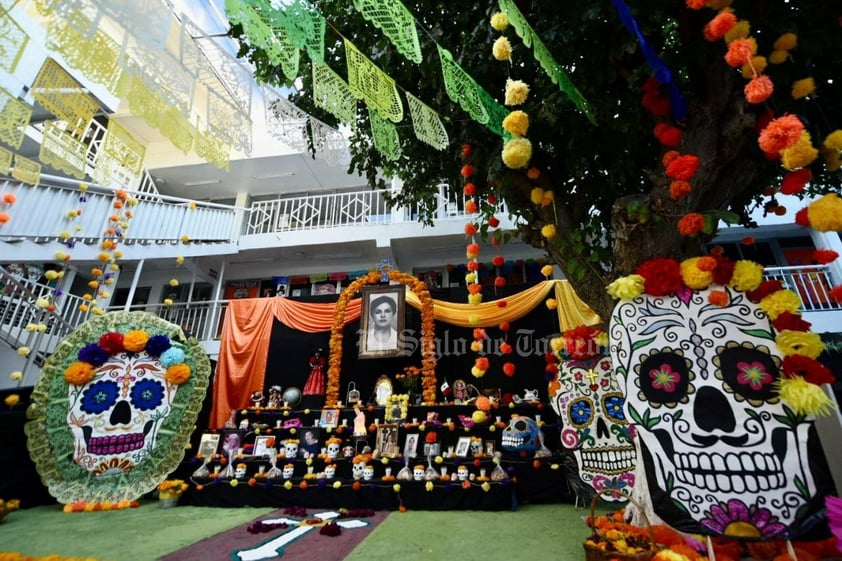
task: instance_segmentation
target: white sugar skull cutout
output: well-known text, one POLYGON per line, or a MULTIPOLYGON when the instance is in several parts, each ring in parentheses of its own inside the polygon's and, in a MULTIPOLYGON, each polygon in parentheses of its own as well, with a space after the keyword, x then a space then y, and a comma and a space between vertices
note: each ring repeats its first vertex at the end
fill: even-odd
POLYGON ((610 329, 612 363, 626 393, 625 414, 636 427, 648 486, 655 513, 672 526, 686 532, 759 538, 798 535, 798 524, 816 505, 815 499, 828 476, 824 459, 808 454, 816 440, 812 417, 796 413, 782 402, 773 384, 780 379, 781 354, 775 342, 775 332, 766 313, 742 292, 714 284, 719 293, 727 292, 727 304, 714 306, 709 299, 712 289, 694 290, 683 288, 674 296, 643 296, 617 303, 610 329))
POLYGON ((285 464, 282 471, 282 477, 287 480, 292 478, 294 473, 294 464, 285 464))
POLYGON ((332 437, 327 440, 326 445, 326 452, 329 458, 333 459, 337 459, 340 454, 342 441, 338 438, 332 437))
POLYGON ((457 469, 457 479, 460 481, 464 481, 468 479, 469 477, 469 471, 466 465, 460 465, 457 469))
POLYGON ((298 455, 299 447, 300 443, 298 439, 288 439, 284 441, 284 453, 286 458, 290 459, 294 459, 298 455))
POLYGON ((363 470, 362 480, 369 481, 374 478, 374 467, 371 465, 366 465, 363 470))
MULTIPOLYGON (((548 387, 550 403, 561 421, 561 444, 572 452, 578 465, 579 475, 583 482, 599 491, 607 488, 619 490, 628 494, 633 486, 636 455, 632 437, 632 430, 623 413, 624 395, 618 381, 614 375, 610 359, 605 356, 598 355, 593 357, 579 360, 567 360, 560 363, 558 371, 548 387)), ((610 501, 624 500, 621 496, 605 492, 601 498, 610 501)))
POLYGON ((247 468, 246 464, 242 463, 241 463, 237 465, 235 470, 235 474, 234 474, 236 479, 241 479, 246 477, 247 472, 247 468))
POLYGON ((336 469, 335 465, 331 464, 329 464, 325 466, 324 474, 326 479, 332 479, 334 478, 336 473, 336 469))
POLYGON ((424 480, 425 471, 425 467, 421 464, 414 466, 412 474, 413 474, 413 480, 420 481, 424 480))
POLYGON ((358 480, 362 478, 363 474, 366 464, 366 456, 357 456, 353 459, 352 472, 352 476, 354 480, 358 480))

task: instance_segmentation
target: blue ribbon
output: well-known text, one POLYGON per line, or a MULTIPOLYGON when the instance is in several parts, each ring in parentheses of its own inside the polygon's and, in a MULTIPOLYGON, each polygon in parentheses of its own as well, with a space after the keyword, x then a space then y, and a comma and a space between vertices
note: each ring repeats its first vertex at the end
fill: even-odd
POLYGON ((630 10, 623 0, 613 0, 619 16, 626 27, 637 39, 644 57, 651 68, 658 82, 667 87, 672 107, 673 117, 676 121, 680 121, 686 116, 687 106, 681 95, 678 87, 674 80, 670 71, 664 63, 648 44, 630 10))

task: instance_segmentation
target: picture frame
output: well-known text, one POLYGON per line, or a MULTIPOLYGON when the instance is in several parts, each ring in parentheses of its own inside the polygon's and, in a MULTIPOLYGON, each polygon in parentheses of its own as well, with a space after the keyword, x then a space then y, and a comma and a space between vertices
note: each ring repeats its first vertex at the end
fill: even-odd
POLYGON ((320 451, 321 447, 320 441, 321 429, 317 427, 303 427, 298 431, 301 436, 299 447, 299 455, 305 457, 317 455, 320 451))
POLYGON ((319 427, 328 428, 335 428, 338 426, 339 418, 339 409, 322 409, 319 422, 319 427))
POLYGON ((420 436, 419 433, 410 433, 412 434, 407 434, 404 445, 403 453, 404 457, 408 458, 412 458, 417 457, 417 453, 418 444, 420 436))
POLYGON ((276 440, 274 436, 263 435, 255 437, 254 446, 252 452, 252 456, 259 457, 270 457, 270 448, 274 448, 276 440))
POLYGON ((391 422, 402 421, 406 419, 408 414, 408 404, 409 396, 406 394, 392 394, 387 399, 385 415, 386 422, 391 422))
POLYGON ((485 451, 486 455, 491 456, 493 456, 495 452, 496 448, 496 441, 494 440, 486 440, 485 443, 485 451))
POLYGON ((220 451, 227 459, 242 452, 243 442, 246 432, 245 430, 237 429, 227 429, 222 431, 221 436, 220 451))
POLYGON ((398 440, 398 424, 382 424, 378 425, 376 441, 376 448, 382 457, 393 458, 397 457, 399 453, 398 440))
POLYGON ((386 407, 390 396, 392 395, 393 387, 391 379, 387 375, 382 375, 376 380, 374 388, 373 399, 375 404, 382 407, 386 407))
POLYGON ((215 455, 219 446, 221 435, 218 433, 203 433, 198 447, 198 456, 208 459, 215 455))
POLYGON ((470 450, 471 438, 470 436, 463 436, 458 439, 455 451, 455 455, 458 457, 467 457, 469 450, 470 450))
POLYGON ((404 285, 387 285, 383 286, 364 286, 361 291, 362 300, 360 334, 358 344, 359 352, 358 357, 362 359, 391 357, 400 356, 404 349, 402 348, 399 335, 403 332, 405 323, 405 290, 404 285))

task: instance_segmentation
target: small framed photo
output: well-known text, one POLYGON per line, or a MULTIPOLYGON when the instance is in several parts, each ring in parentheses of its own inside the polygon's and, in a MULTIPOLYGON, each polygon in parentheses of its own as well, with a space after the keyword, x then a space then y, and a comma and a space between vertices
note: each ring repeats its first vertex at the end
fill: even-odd
POLYGON ((396 458, 399 452, 398 443, 398 424, 383 424, 378 426, 376 442, 376 448, 382 457, 396 458))
POLYGON ((417 433, 407 434, 405 441, 403 455, 407 458, 413 458, 417 456, 417 448, 419 440, 419 434, 417 433))
POLYGON ((246 432, 245 430, 234 429, 232 430, 223 430, 221 437, 221 448, 220 453, 224 454, 225 457, 229 458, 242 452, 243 442, 246 432))
POLYGON ((216 452, 218 448, 220 440, 220 433, 203 433, 200 442, 198 449, 198 456, 207 459, 211 458, 216 452))
POLYGON ((299 429, 299 434, 301 434, 301 440, 299 448, 299 455, 304 456, 304 457, 317 455, 320 451, 320 440, 321 428, 307 427, 299 429))
POLYGON ((461 457, 467 457, 469 450, 470 450, 471 438, 470 436, 463 436, 458 439, 457 444, 455 451, 456 456, 461 457))
POLYGON ((496 442, 493 440, 486 440, 485 443, 485 449, 486 455, 491 456, 493 456, 495 452, 496 448, 496 442))
POLYGON ((398 335, 404 330, 404 315, 405 289, 403 284, 380 286, 366 286, 362 288, 361 295, 362 301, 360 334, 359 341, 359 358, 380 358, 400 356, 403 350, 398 335))
POLYGON ((274 436, 257 436, 255 439, 252 455, 258 457, 266 457, 270 456, 270 449, 274 449, 276 441, 274 436))
POLYGON ((402 421, 407 418, 408 410, 408 400, 409 398, 407 394, 392 394, 387 399, 385 414, 386 421, 391 422, 402 421))
POLYGON ((319 424, 320 427, 331 428, 335 428, 338 426, 339 416, 339 409, 323 409, 321 413, 319 424))

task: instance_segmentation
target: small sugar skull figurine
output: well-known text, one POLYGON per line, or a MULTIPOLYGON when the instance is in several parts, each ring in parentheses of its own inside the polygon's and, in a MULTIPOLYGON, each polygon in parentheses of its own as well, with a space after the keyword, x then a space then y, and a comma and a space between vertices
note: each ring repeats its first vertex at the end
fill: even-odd
POLYGON ((328 464, 325 468, 324 472, 325 478, 330 480, 334 478, 335 477, 336 469, 335 465, 331 464, 328 464))
POLYGON ((364 470, 366 465, 366 456, 357 456, 353 458, 352 472, 352 476, 354 480, 358 480, 362 479, 364 470))
POLYGON ((294 464, 289 463, 284 465, 282 473, 282 477, 287 480, 292 478, 293 477, 294 469, 294 464))
POLYGON ((466 481, 469 477, 469 471, 466 465, 460 465, 457 469, 457 477, 459 481, 466 481))
POLYGON ((413 471, 413 480, 420 481, 424 480, 425 468, 424 466, 419 464, 419 465, 414 466, 413 471))
POLYGON ((326 452, 328 457, 332 459, 337 459, 339 456, 341 448, 341 438, 331 437, 326 442, 326 452))
POLYGON ((288 439, 284 441, 284 454, 286 458, 290 459, 294 459, 298 455, 299 447, 299 439, 288 439))
POLYGON ((483 451, 483 440, 479 437, 472 437, 470 444, 470 451, 473 456, 477 456, 482 455, 483 451))
POLYGON ((363 480, 368 481, 372 480, 374 477, 374 467, 371 465, 365 465, 364 469, 363 470, 363 477, 362 475, 363 480))
POLYGON ((238 463, 235 469, 235 474, 234 474, 236 479, 241 479, 246 477, 246 473, 247 467, 245 463, 238 463))

